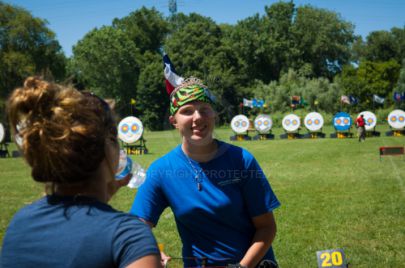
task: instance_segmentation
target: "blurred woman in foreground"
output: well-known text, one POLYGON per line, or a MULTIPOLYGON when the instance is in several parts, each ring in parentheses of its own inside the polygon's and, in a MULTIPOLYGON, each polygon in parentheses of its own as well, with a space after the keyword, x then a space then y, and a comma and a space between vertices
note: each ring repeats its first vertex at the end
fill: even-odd
POLYGON ((7 111, 11 126, 26 161, 31 168, 32 179, 46 184, 47 195, 17 212, 7 229, 3 243, 0 261, 0 267, 160 267, 159 251, 154 238, 149 228, 135 217, 115 210, 107 203, 120 187, 128 183, 129 177, 122 181, 116 181, 115 177, 119 156, 119 148, 116 125, 111 109, 105 101, 90 93, 82 93, 74 89, 47 82, 35 77, 31 77, 25 80, 24 86, 13 91, 7 103, 7 111))

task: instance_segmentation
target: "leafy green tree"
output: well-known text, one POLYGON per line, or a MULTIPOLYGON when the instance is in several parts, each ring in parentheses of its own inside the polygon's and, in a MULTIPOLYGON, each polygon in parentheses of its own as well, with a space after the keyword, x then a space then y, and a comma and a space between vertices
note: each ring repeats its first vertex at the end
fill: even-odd
POLYGON ((148 51, 145 57, 145 64, 141 70, 137 87, 136 102, 136 108, 145 127, 151 130, 162 130, 168 120, 169 102, 169 97, 166 92, 162 68, 162 57, 158 54, 153 54, 148 51))
POLYGON ((120 29, 128 35, 129 39, 131 39, 139 49, 141 53, 145 53, 147 51, 151 51, 158 52, 162 46, 163 41, 169 30, 168 27, 168 22, 163 18, 162 14, 153 8, 149 9, 143 7, 136 11, 132 12, 127 16, 121 19, 114 19, 113 24, 114 28, 120 29))
POLYGON ((397 83, 401 66, 394 60, 389 60, 391 61, 382 62, 362 61, 357 69, 352 66, 345 66, 339 80, 339 84, 342 89, 342 92, 346 95, 352 94, 360 98, 359 109, 371 108, 372 104, 372 98, 374 94, 387 99, 386 105, 392 103, 391 97, 392 90, 397 83))
POLYGON ((195 75, 204 78, 208 73, 208 69, 210 68, 211 58, 216 52, 221 43, 221 30, 212 19, 194 14, 190 14, 194 17, 194 21, 190 21, 181 28, 171 34, 165 43, 165 50, 170 56, 173 62, 175 62, 176 70, 184 75, 195 75))
POLYGON ((392 59, 396 59, 397 50, 396 45, 397 42, 394 37, 390 32, 386 31, 375 31, 370 33, 367 37, 365 48, 365 59, 371 61, 388 61, 392 59))
POLYGON ((294 3, 292 1, 288 2, 277 2, 269 7, 265 7, 267 17, 265 17, 265 29, 268 35, 268 54, 267 54, 269 65, 264 69, 269 69, 267 77, 271 80, 277 79, 282 71, 287 72, 293 58, 298 52, 294 48, 292 27, 294 22, 294 17, 296 10, 294 3))
POLYGON ((398 63, 402 63, 405 58, 405 26, 404 26, 401 28, 395 27, 391 29, 391 32, 396 42, 396 59, 398 63))
POLYGON ((341 68, 344 64, 348 63, 351 56, 351 46, 355 37, 353 33, 355 27, 350 23, 345 21, 336 13, 325 9, 321 9, 310 6, 303 6, 298 8, 292 29, 296 53, 294 53, 295 59, 291 66, 295 69, 299 69, 306 64, 310 64, 314 78, 322 76, 332 78, 335 74, 340 72, 341 68))
POLYGON ((235 52, 239 60, 241 69, 240 74, 245 75, 246 79, 244 85, 248 85, 256 79, 258 79, 266 83, 273 80, 278 80, 282 71, 287 72, 294 50, 293 41, 291 29, 295 12, 295 8, 293 2, 278 2, 269 7, 265 6, 266 16, 260 16, 256 14, 240 21, 224 36, 225 41, 235 52))
POLYGON ((168 38, 165 43, 165 51, 169 54, 171 59, 176 67, 177 72, 184 77, 193 76, 199 77, 209 86, 218 99, 219 104, 217 108, 220 114, 220 119, 226 122, 235 110, 229 110, 228 107, 236 107, 241 100, 236 91, 236 87, 241 79, 239 75, 239 62, 232 48, 223 41, 223 37, 222 28, 210 19, 196 14, 190 14, 189 17, 182 15, 177 16, 181 21, 177 23, 175 28, 168 38))
POLYGON ((266 103, 269 107, 268 111, 272 113, 279 112, 283 113, 291 110, 290 106, 291 102, 291 96, 296 95, 301 97, 308 104, 303 106, 303 108, 309 111, 318 110, 330 113, 336 112, 339 108, 340 91, 336 84, 329 82, 329 80, 325 78, 311 79, 301 75, 296 71, 290 69, 287 73, 283 74, 278 82, 273 81, 268 84, 265 84, 260 81, 256 81, 251 91, 254 93, 254 97, 265 100, 266 103))
MULTIPOLYGON (((394 88, 392 92, 393 95, 395 91, 396 92, 400 92, 404 94, 405 94, 405 58, 402 63, 402 67, 400 71, 400 75, 399 76, 397 85, 394 88)), ((405 101, 399 102, 401 103, 396 102, 399 108, 405 110, 405 101)), ((391 96, 393 96, 392 94, 391 96)))
POLYGON ((108 98, 114 98, 117 103, 117 111, 127 114, 131 112, 130 105, 130 100, 136 96, 136 87, 140 71, 140 63, 141 57, 138 49, 132 41, 124 31, 109 26, 105 26, 99 29, 95 29, 86 34, 85 37, 76 44, 73 49, 72 70, 79 81, 83 83, 87 90, 91 90, 103 97, 108 98))
POLYGON ((360 46, 354 47, 354 51, 362 58, 366 60, 373 61, 388 61, 392 59, 396 60, 400 64, 405 57, 405 27, 401 28, 394 27, 389 31, 376 31, 372 32, 367 36, 366 41, 361 44, 360 46))
POLYGON ((33 17, 29 12, 21 8, 6 4, 0 1, 0 97, 6 97, 10 91, 21 84, 26 77, 30 75, 40 75, 58 80, 63 79, 65 74, 65 57, 58 42, 55 39, 55 34, 47 28, 47 22, 41 19, 33 17))
POLYGON ((238 22, 226 37, 224 41, 236 54, 240 62, 240 71, 241 75, 245 75, 246 84, 256 79, 268 82, 273 79, 277 79, 277 75, 271 75, 269 51, 269 34, 265 27, 265 19, 257 14, 247 18, 238 22))

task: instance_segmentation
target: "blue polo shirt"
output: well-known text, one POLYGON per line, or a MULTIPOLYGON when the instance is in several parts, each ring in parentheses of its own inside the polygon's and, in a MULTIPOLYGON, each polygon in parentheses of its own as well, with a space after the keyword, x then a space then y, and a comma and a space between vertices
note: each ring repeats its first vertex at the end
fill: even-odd
MULTIPOLYGON (((223 265, 239 262, 243 257, 250 246, 255 232, 252 218, 272 211, 280 205, 267 180, 262 170, 253 156, 245 149, 218 141, 218 153, 211 161, 204 163, 199 163, 187 157, 183 152, 180 145, 164 156, 152 163, 147 172, 147 179, 138 191, 130 213, 153 223, 157 224, 160 216, 165 208, 171 207, 183 245, 182 253, 185 260, 185 266, 201 266, 202 259, 206 258, 206 265, 223 265), (200 182, 201 187, 197 187, 200 182)), ((274 254, 271 248, 264 258, 274 260, 274 254)))
POLYGON ((99 202, 92 198, 67 196, 63 197, 57 196, 47 196, 21 209, 14 217, 7 229, 3 242, 0 258, 0 267, 39 267, 43 268, 68 267, 124 267, 147 255, 158 255, 159 251, 155 240, 149 227, 134 216, 116 210, 106 204, 99 202))

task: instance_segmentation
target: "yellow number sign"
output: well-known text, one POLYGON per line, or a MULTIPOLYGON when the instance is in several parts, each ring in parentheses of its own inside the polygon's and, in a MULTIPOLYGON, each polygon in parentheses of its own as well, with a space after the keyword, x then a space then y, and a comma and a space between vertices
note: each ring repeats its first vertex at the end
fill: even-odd
POLYGON ((318 268, 346 268, 347 266, 345 255, 343 249, 333 249, 331 250, 316 251, 316 255, 317 253, 318 268))

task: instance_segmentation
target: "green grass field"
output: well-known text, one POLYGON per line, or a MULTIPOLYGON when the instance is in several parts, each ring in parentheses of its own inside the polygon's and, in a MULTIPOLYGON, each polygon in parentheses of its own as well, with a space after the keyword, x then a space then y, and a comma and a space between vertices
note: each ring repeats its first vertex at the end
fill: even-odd
MULTIPOLYGON (((350 139, 281 140, 278 135, 283 131, 275 129, 276 139, 267 141, 246 141, 233 143, 246 148, 254 154, 267 176, 282 205, 275 213, 278 227, 274 248, 281 267, 317 267, 316 251, 326 249, 343 248, 351 267, 405 267, 405 161, 403 157, 387 156, 380 161, 378 150, 379 146, 405 146, 405 137, 387 137, 383 134, 385 130, 383 126, 378 126, 378 130, 382 131, 382 137, 368 138, 364 143, 359 143, 356 138, 350 139)), ((13 159, 0 159, 1 186, 0 191, 0 242, 11 218, 18 209, 36 199, 42 195, 42 187, 31 180, 29 170, 21 158, 13 159)), ((146 167, 154 160, 167 152, 180 142, 180 138, 175 131, 145 132, 149 154, 131 157, 146 167)), ((158 225, 154 231, 159 243, 163 243, 167 254, 180 257, 181 247, 172 213, 168 208, 161 217, 158 225)), ((112 206, 127 212, 137 191, 125 187, 112 199, 112 206)), ((215 131, 216 138, 227 141, 232 133, 229 129, 222 128, 215 131)), ((328 136, 332 129, 325 129, 328 136)))

